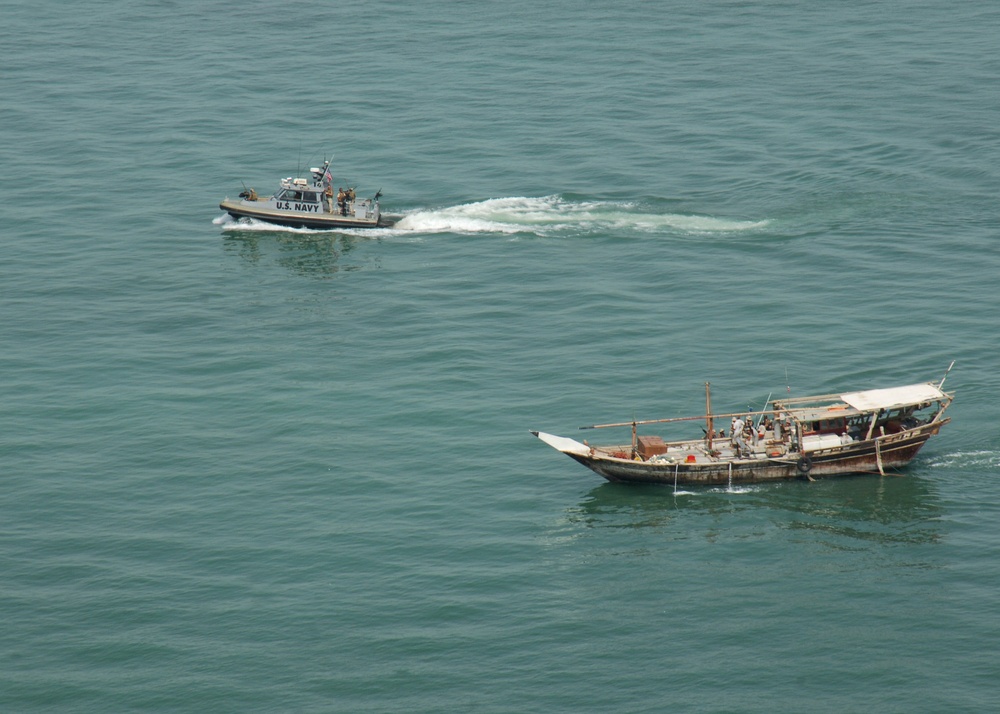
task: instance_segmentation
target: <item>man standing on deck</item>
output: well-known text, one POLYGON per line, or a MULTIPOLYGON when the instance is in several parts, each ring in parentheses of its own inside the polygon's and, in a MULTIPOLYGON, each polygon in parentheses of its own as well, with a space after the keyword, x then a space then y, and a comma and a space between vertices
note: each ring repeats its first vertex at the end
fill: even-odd
POLYGON ((734 417, 732 422, 731 437, 731 442, 734 446, 738 445, 737 440, 743 433, 745 426, 745 422, 742 417, 734 417))
POLYGON ((745 440, 745 430, 749 422, 738 416, 733 423, 733 431, 731 437, 732 443, 738 457, 744 457, 753 452, 745 440))

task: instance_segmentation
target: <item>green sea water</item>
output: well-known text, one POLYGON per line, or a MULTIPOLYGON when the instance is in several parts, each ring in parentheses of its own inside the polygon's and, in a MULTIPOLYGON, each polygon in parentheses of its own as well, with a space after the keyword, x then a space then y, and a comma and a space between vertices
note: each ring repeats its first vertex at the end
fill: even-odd
POLYGON ((993 3, 565 2, 179 3, 175 2, 0 3, 0 185, 3 189, 0 320, 0 712, 992 712, 1000 706, 1000 435, 997 431, 1000 195, 1000 10, 993 3), (705 381, 720 412, 759 406, 770 395, 824 393, 938 380, 953 359, 951 421, 903 474, 710 490, 613 485, 535 440, 531 428, 582 438, 579 425, 702 413, 705 381), (381 199, 396 225, 374 231, 308 232, 232 222, 217 207, 249 185, 263 193, 331 157, 337 180, 381 199))

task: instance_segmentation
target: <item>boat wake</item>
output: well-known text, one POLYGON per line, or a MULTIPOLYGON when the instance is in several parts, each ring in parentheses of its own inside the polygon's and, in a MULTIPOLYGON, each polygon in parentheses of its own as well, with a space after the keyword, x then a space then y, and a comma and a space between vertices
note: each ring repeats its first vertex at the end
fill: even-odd
POLYGON ((689 233, 728 233, 757 230, 767 225, 769 221, 741 221, 705 216, 650 212, 635 202, 591 201, 572 201, 559 196, 517 197, 498 198, 437 209, 419 209, 403 214, 393 226, 393 230, 426 233, 454 233, 469 234, 484 233, 549 235, 571 233, 585 233, 608 230, 629 230, 643 232, 671 231, 689 233))
POLYGON ((975 450, 973 451, 962 451, 941 455, 929 461, 929 465, 933 467, 960 468, 995 468, 1000 467, 1000 452, 985 450, 975 450))
POLYGON ((610 231, 629 231, 645 233, 664 232, 691 234, 728 234, 758 230, 767 226, 769 221, 743 221, 706 216, 669 213, 654 213, 634 202, 568 200, 560 196, 498 198, 435 209, 417 208, 398 215, 382 214, 388 225, 377 228, 341 228, 319 229, 285 227, 247 218, 237 220, 225 213, 212 221, 226 231, 286 232, 306 235, 331 232, 374 237, 420 234, 529 234, 538 236, 571 235, 610 231))

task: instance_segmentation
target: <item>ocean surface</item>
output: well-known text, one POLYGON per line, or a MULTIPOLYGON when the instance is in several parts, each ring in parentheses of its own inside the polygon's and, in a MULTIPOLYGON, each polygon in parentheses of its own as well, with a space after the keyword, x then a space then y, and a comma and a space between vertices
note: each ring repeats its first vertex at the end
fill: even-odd
POLYGON ((263 3, 81 1, 2 4, 0 55, 0 276, 0 712, 901 712, 993 712, 1000 709, 1000 465, 1000 7, 994 2, 570 2, 566 0, 263 3), (902 475, 684 491, 611 484, 531 437, 532 428, 581 439, 580 425, 703 413, 705 381, 717 411, 760 407, 768 397, 884 387, 941 379, 951 361, 952 420, 902 475), (217 206, 250 185, 264 195, 329 158, 337 181, 381 200, 395 225, 371 231, 307 231, 233 222, 217 206))

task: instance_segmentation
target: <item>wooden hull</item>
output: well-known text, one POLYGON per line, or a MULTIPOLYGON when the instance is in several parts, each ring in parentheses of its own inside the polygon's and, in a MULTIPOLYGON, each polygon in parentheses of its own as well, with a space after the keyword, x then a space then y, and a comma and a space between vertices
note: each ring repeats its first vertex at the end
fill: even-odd
POLYGON ((744 459, 700 460, 694 463, 661 463, 620 458, 610 455, 621 447, 589 447, 569 439, 533 432, 536 436, 611 482, 649 483, 688 485, 725 485, 737 483, 755 483, 802 478, 818 478, 849 474, 880 473, 906 466, 916 455, 929 438, 937 433, 949 419, 944 419, 912 429, 866 441, 859 441, 835 447, 773 457, 762 456, 744 459))
POLYGON ((329 213, 302 213, 291 211, 277 210, 249 205, 243 201, 227 201, 220 202, 220 208, 235 218, 247 217, 276 225, 296 228, 325 229, 350 228, 375 228, 380 226, 380 221, 376 219, 361 219, 329 213))

